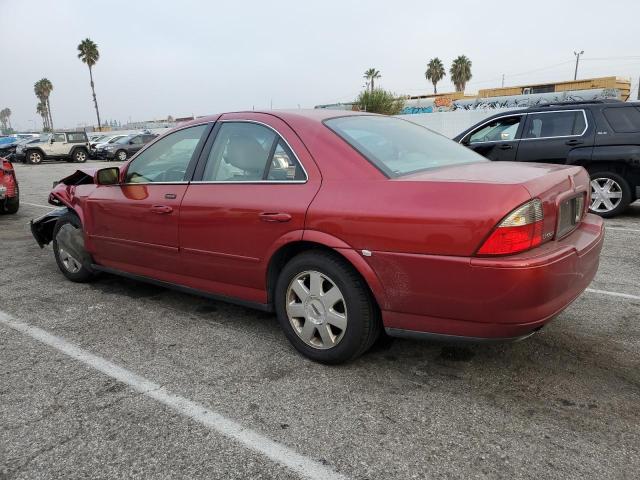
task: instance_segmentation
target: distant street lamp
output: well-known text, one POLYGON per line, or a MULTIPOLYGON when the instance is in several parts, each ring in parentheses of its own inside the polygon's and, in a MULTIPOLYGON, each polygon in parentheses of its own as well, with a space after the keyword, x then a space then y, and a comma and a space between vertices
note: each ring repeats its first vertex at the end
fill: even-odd
POLYGON ((579 52, 574 51, 574 55, 576 56, 576 63, 575 67, 574 80, 577 80, 577 76, 578 70, 579 60, 581 55, 585 53, 584 52, 583 50, 579 52))

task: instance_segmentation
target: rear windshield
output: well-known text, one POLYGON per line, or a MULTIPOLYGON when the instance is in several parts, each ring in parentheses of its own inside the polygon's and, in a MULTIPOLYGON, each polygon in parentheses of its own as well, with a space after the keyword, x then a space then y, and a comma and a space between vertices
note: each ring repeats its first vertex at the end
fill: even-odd
POLYGON ((408 121, 392 117, 364 116, 349 116, 330 119, 323 123, 353 147, 368 160, 389 177, 396 177, 438 167, 487 161, 485 158, 447 138, 423 127, 408 121))

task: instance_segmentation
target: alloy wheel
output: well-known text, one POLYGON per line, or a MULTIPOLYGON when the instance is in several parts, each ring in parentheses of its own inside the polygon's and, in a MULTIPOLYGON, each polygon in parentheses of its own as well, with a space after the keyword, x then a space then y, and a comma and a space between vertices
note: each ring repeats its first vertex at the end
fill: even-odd
POLYGON ((317 349, 327 349, 335 347, 342 339, 346 331, 348 318, 346 302, 342 293, 334 281, 324 274, 313 270, 300 273, 290 282, 286 296, 286 310, 289 321, 295 332, 305 344, 317 349))
POLYGON ((58 252, 60 260, 67 271, 71 273, 78 273, 82 267, 82 263, 70 252, 74 249, 71 240, 77 229, 72 224, 65 224, 58 230, 56 237, 56 241, 58 248, 58 252))
POLYGON ((35 164, 37 164, 41 162, 41 155, 37 152, 31 152, 29 155, 29 159, 30 163, 35 164))
POLYGON ((127 157, 127 156, 126 152, 122 151, 121 150, 118 154, 118 159, 121 161, 125 161, 127 157))
POLYGON ((590 207, 591 211, 599 213, 604 213, 612 211, 621 203, 623 195, 622 188, 619 183, 612 179, 608 178, 595 178, 591 180, 591 203, 590 207))
POLYGON ((86 161, 86 154, 83 152, 85 151, 81 151, 77 152, 75 157, 77 162, 79 162, 81 163, 86 161))

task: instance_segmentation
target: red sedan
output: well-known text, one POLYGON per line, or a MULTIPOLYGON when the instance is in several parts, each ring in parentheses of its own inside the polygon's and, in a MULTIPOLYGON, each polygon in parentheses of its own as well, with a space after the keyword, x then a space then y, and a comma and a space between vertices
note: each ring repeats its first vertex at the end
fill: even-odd
POLYGON ((18 183, 12 163, 4 158, 0 157, 0 213, 16 214, 19 209, 19 192, 18 183))
POLYGON ((602 219, 589 213, 589 176, 582 167, 491 162, 445 138, 415 124, 397 118, 348 112, 316 111, 231 113, 202 118, 181 126, 151 143, 122 167, 78 171, 58 184, 50 195, 50 203, 64 207, 32 222, 32 232, 41 246, 53 241, 54 255, 63 274, 72 281, 87 281, 104 271, 275 312, 288 339, 303 354, 320 362, 339 363, 360 355, 370 347, 384 328, 388 335, 449 339, 493 340, 521 338, 532 334, 569 305, 588 285, 597 271, 604 233, 602 219))

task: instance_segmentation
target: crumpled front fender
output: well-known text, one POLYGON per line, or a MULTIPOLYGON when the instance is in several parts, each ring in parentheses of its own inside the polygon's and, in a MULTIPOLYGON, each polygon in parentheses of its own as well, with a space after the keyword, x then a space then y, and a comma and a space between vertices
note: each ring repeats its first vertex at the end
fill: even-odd
POLYGON ((34 238, 40 247, 43 248, 51 242, 53 238, 53 230, 58 219, 70 211, 68 207, 61 207, 45 214, 40 217, 31 220, 30 225, 31 231, 34 238))

